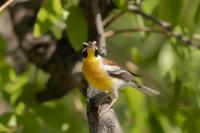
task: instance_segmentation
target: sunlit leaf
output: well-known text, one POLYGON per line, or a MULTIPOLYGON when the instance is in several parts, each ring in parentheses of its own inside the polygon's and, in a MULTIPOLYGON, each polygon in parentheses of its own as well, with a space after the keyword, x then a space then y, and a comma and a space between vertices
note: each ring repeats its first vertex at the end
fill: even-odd
POLYGON ((10 118, 9 123, 8 121, 8 126, 10 127, 14 127, 12 128, 17 127, 17 117, 14 113, 10 118))
POLYGON ((160 52, 159 58, 159 62, 160 68, 162 75, 164 75, 171 69, 172 69, 173 66, 175 62, 175 57, 174 52, 170 45, 171 44, 166 44, 162 49, 160 52))
POLYGON ((17 76, 15 72, 13 71, 15 70, 11 70, 9 71, 10 77, 9 75, 10 79, 10 83, 9 81, 6 85, 5 83, 4 91, 8 93, 10 96, 10 101, 13 105, 22 93, 23 92, 23 88, 27 83, 29 79, 30 78, 26 75, 29 73, 24 73, 23 75, 19 76, 17 76))
POLYGON ((18 105, 17 104, 15 111, 16 109, 16 114, 18 115, 22 115, 25 109, 25 104, 23 102, 19 102, 18 105))
POLYGON ((126 2, 125 0, 113 0, 113 1, 117 7, 121 8, 125 8, 126 2))
POLYGON ((142 58, 137 48, 133 47, 135 48, 132 48, 131 52, 132 56, 134 62, 138 63, 142 62, 142 58))
POLYGON ((147 0, 143 1, 142 5, 141 5, 143 10, 147 13, 152 13, 154 9, 158 6, 159 2, 158 1, 160 0, 147 0))
POLYGON ((0 123, 0 132, 5 133, 11 133, 11 130, 7 127, 4 125, 0 123))
POLYGON ((50 30, 51 26, 57 22, 61 17, 63 11, 62 7, 61 0, 45 0, 44 3, 43 7, 41 7, 37 15, 37 19, 35 24, 34 27, 34 35, 37 37, 41 36, 41 35, 49 30, 50 30))

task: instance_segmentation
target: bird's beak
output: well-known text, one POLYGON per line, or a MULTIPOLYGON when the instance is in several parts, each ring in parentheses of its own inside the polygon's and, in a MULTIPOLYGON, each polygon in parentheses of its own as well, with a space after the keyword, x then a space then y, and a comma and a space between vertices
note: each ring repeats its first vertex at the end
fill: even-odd
POLYGON ((91 42, 90 42, 87 48, 89 50, 95 50, 96 44, 97 43, 91 42))

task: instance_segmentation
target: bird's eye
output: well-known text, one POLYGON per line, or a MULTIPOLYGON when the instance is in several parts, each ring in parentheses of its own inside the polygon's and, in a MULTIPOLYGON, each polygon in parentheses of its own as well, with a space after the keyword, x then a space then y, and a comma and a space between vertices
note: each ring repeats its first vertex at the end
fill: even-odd
POLYGON ((95 49, 95 56, 97 57, 99 54, 99 50, 97 49, 95 49))
POLYGON ((87 48, 89 44, 86 42, 83 43, 83 48, 87 48))
POLYGON ((85 59, 88 55, 87 50, 83 50, 82 53, 82 54, 85 59))
POLYGON ((83 48, 87 48, 88 45, 84 43, 83 46, 83 48))

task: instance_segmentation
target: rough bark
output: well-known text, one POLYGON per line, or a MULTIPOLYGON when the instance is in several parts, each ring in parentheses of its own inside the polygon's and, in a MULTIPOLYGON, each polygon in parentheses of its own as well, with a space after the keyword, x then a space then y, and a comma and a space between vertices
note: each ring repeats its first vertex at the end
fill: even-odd
POLYGON ((95 89, 91 87, 89 87, 87 93, 88 103, 87 107, 87 111, 89 126, 90 133, 123 133, 123 131, 115 114, 113 109, 106 111, 107 109, 107 108, 111 102, 111 101, 110 97, 103 99, 103 102, 102 99, 108 95, 106 93, 100 92, 95 89), (101 112, 105 112, 106 113, 103 113, 101 112), (101 115, 99 114, 102 113, 101 115))

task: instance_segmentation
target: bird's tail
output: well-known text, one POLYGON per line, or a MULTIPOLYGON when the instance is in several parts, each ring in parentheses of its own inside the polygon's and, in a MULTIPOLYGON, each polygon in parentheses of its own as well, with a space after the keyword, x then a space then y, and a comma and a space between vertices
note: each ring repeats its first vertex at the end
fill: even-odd
POLYGON ((129 84, 130 86, 135 88, 139 90, 140 91, 141 91, 146 94, 149 95, 157 95, 161 94, 157 91, 148 87, 138 83, 134 82, 129 82, 129 84))

